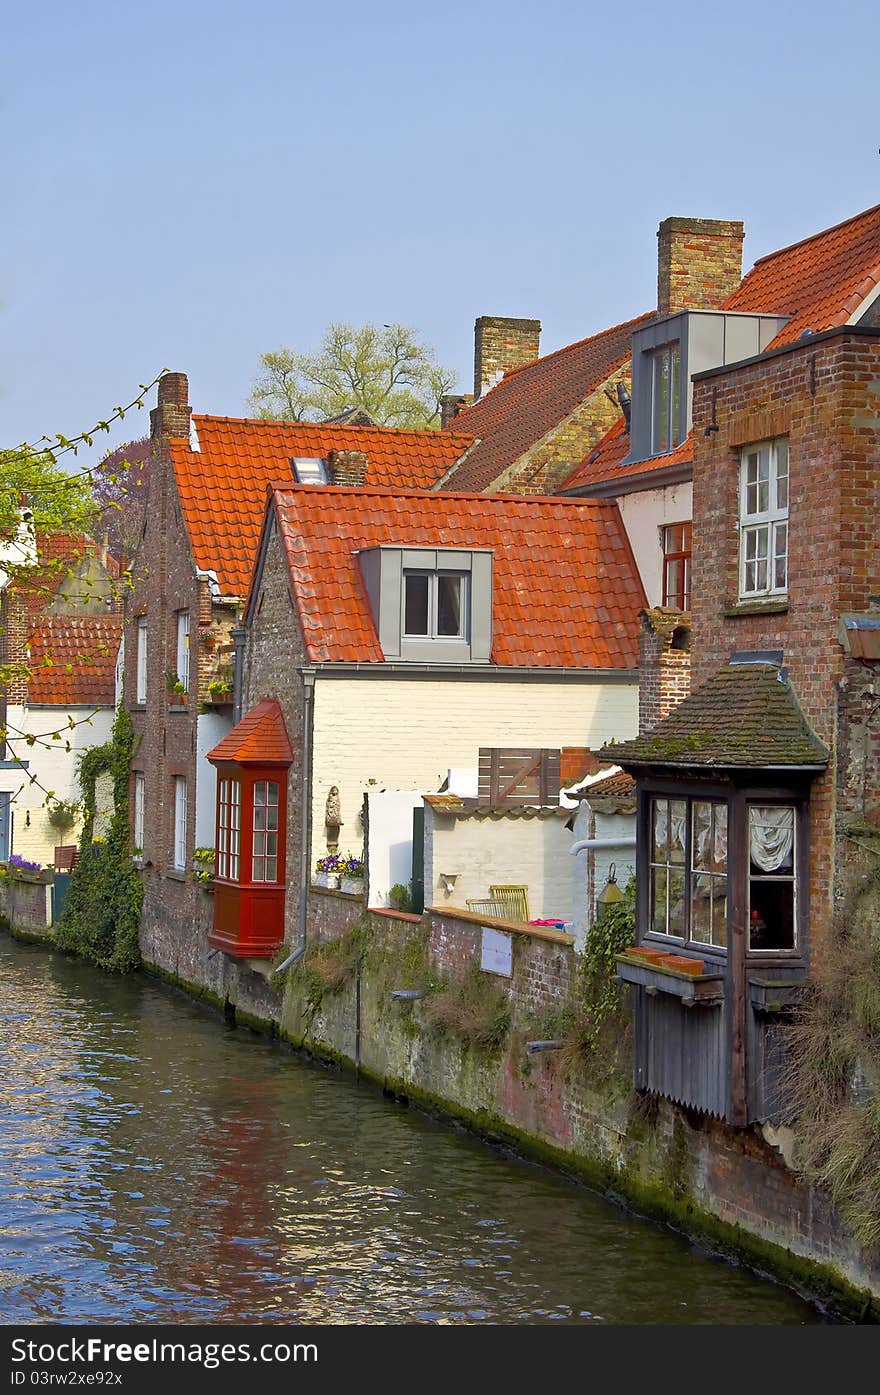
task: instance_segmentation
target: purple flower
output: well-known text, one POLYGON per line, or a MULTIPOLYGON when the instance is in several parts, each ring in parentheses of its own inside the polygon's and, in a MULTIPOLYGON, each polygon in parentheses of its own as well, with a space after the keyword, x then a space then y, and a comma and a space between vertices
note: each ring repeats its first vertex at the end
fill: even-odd
POLYGON ((39 862, 34 862, 26 859, 17 854, 12 854, 7 860, 7 865, 12 868, 22 871, 39 871, 43 869, 39 862))

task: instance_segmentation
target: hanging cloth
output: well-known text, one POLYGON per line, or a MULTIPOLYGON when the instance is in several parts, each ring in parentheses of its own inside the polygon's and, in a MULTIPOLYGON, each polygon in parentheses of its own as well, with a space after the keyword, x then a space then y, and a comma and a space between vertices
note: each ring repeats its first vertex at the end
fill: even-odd
POLYGON ((763 872, 773 872, 785 867, 790 867, 794 838, 794 810, 789 807, 767 806, 751 806, 749 810, 749 852, 751 862, 763 872))

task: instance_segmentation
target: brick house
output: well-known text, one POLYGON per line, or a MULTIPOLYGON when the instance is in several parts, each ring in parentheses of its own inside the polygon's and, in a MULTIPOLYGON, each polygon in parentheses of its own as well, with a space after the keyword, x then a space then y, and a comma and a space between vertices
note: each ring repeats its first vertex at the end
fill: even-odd
POLYGON ((450 767, 477 767, 480 748, 536 750, 589 745, 631 733, 636 726, 636 616, 644 596, 614 507, 508 496, 270 486, 265 525, 246 611, 241 722, 210 754, 220 780, 213 945, 241 958, 254 955, 253 912, 247 898, 280 887, 284 918, 276 905, 274 946, 303 937, 306 920, 305 890, 317 857, 334 844, 341 820, 350 852, 360 849, 359 816, 368 790, 437 791, 450 767))
POLYGON ((314 424, 228 418, 191 413, 186 374, 169 372, 160 381, 151 426, 154 462, 141 541, 132 568, 132 586, 126 600, 124 692, 138 743, 132 766, 133 844, 142 851, 146 923, 188 914, 194 889, 186 884, 194 847, 214 845, 215 777, 205 755, 231 730, 235 627, 240 620, 259 538, 267 484, 274 480, 301 480, 306 483, 404 485, 427 489, 472 445, 472 438, 464 433, 414 432, 334 423, 314 424))
POLYGON ((846 324, 880 324, 880 207, 874 207, 796 244, 763 257, 740 282, 742 224, 671 218, 661 224, 658 235, 658 314, 649 324, 636 326, 632 339, 632 401, 606 434, 559 485, 560 494, 617 500, 651 605, 687 610, 690 604, 694 458, 692 375, 794 342, 802 335, 846 324))
MULTIPOLYGON (((655 964, 628 955, 620 968, 636 996, 635 1083, 738 1125, 779 1119, 784 1110, 778 1075, 784 1040, 784 1015, 811 974, 821 973, 824 951, 843 916, 850 927, 873 913, 862 892, 873 855, 853 834, 880 830, 880 723, 875 695, 880 666, 880 330, 864 323, 807 326, 819 317, 815 299, 764 354, 696 374, 693 389, 694 512, 692 694, 656 725, 607 752, 637 779, 638 942, 655 955, 655 964)), ((861 278, 847 317, 865 309, 865 277, 861 278)), ((838 285, 825 302, 830 319, 842 314, 838 285)), ((825 284, 827 265, 816 262, 815 286, 825 284)), ((867 222, 880 237, 880 209, 867 222)))
POLYGON ((0 696, 0 725, 8 729, 5 750, 0 750, 0 862, 12 853, 51 865, 56 844, 76 840, 79 824, 71 825, 62 838, 48 820, 47 797, 74 802, 79 796, 75 763, 81 751, 108 740, 114 717, 118 655, 122 631, 119 564, 102 544, 83 534, 40 533, 13 555, 11 571, 2 578, 2 661, 27 666, 0 696))

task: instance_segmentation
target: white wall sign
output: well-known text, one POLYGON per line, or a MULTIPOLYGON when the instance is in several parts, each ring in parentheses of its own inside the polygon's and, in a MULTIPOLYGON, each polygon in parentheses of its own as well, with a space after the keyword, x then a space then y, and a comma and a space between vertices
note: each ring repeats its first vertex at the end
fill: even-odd
POLYGON ((482 927, 481 968, 485 971, 508 977, 512 976, 512 937, 508 934, 486 927, 482 927))

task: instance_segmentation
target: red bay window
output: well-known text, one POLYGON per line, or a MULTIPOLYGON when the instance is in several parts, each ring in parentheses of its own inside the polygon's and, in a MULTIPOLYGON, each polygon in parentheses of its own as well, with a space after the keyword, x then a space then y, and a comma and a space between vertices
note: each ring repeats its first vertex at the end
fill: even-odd
POLYGON ((207 756, 217 770, 217 794, 213 928, 208 938, 211 946, 237 958, 271 958, 283 942, 284 927, 287 772, 293 757, 282 713, 276 701, 267 699, 259 703, 207 756))

